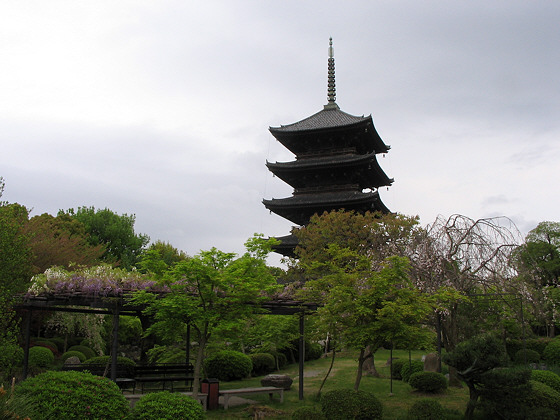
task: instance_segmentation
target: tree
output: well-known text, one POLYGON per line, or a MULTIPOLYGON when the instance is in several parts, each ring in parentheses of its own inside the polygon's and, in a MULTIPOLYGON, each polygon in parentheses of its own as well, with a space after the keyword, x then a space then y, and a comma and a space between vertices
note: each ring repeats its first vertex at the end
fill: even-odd
POLYGON ((417 233, 417 219, 399 215, 383 215, 375 213, 356 214, 351 212, 338 211, 312 217, 309 224, 295 232, 300 242, 296 252, 299 258, 293 267, 303 274, 305 281, 300 292, 301 298, 321 304, 318 314, 325 331, 334 339, 360 351, 355 387, 356 391, 360 383, 364 362, 372 358, 376 349, 386 340, 399 340, 406 336, 422 334, 420 323, 431 310, 427 298, 414 288, 409 277, 409 263, 407 257, 394 257, 411 253, 412 240, 417 233))
MULTIPOLYGON (((509 405, 510 409, 515 406, 518 412, 522 399, 529 391, 529 372, 521 370, 509 371, 501 368, 507 366, 509 359, 503 343, 498 339, 490 334, 486 334, 474 337, 457 345, 453 351, 445 355, 443 359, 449 366, 453 366, 457 371, 458 376, 466 383, 469 389, 469 401, 465 414, 465 419, 471 419, 480 396, 486 396, 494 403, 493 407, 509 405), (506 395, 508 400, 503 400, 506 395), (500 402, 498 397, 502 398, 500 402)), ((512 418, 508 416, 496 416, 496 418, 512 418)))
MULTIPOLYGON (((466 298, 472 293, 493 293, 507 291, 510 282, 516 275, 511 263, 512 253, 519 244, 519 232, 513 223, 507 218, 488 218, 475 220, 461 215, 453 215, 446 219, 440 216, 426 229, 424 237, 417 243, 416 252, 412 260, 413 273, 416 283, 422 290, 431 293, 444 287, 454 291, 466 298)), ((443 342, 447 351, 452 351, 458 343, 466 338, 462 335, 459 309, 460 301, 455 297, 447 303, 446 307, 436 311, 441 323, 443 342)), ((450 385, 458 385, 453 370, 450 370, 450 385)))
POLYGON ((103 257, 103 261, 111 263, 117 263, 124 268, 130 269, 135 265, 149 240, 148 235, 138 234, 134 232, 135 215, 119 215, 106 208, 102 210, 97 210, 93 207, 79 207, 77 211, 70 209, 67 212, 59 211, 58 216, 62 216, 65 214, 81 222, 85 227, 88 237, 88 242, 93 246, 103 245, 106 247, 103 257))
POLYGON ((270 250, 271 244, 258 235, 246 242, 247 253, 239 257, 232 253, 225 253, 214 248, 200 253, 192 258, 179 262, 166 275, 163 281, 169 288, 169 292, 163 295, 144 291, 136 293, 134 300, 139 303, 147 305, 145 313, 154 317, 154 323, 146 333, 154 333, 161 336, 174 336, 189 324, 194 331, 198 347, 194 370, 193 393, 198 392, 200 374, 206 346, 218 327, 230 322, 239 322, 246 319, 258 310, 258 306, 275 287, 275 280, 265 262, 266 255, 270 250))
POLYGON ((105 245, 99 244, 94 246, 89 244, 84 225, 76 219, 71 218, 64 214, 55 217, 45 213, 39 216, 32 217, 22 231, 29 236, 29 243, 33 256, 33 274, 41 273, 53 266, 69 267, 73 264, 91 266, 98 264, 105 250, 105 245))
POLYGON ((161 278, 165 272, 174 267, 178 262, 186 260, 189 257, 182 251, 180 251, 167 242, 158 241, 152 244, 142 253, 138 262, 137 266, 141 271, 146 273, 149 272, 161 278))
POLYGON ((519 274, 519 279, 523 288, 527 289, 535 318, 546 325, 548 334, 553 337, 555 333, 555 324, 554 320, 558 315, 555 309, 560 302, 560 296, 558 296, 558 287, 560 283, 560 222, 541 222, 532 230, 527 235, 524 243, 517 248, 514 254, 515 265, 519 274))
MULTIPOLYGON (((26 290, 31 277, 31 254, 28 237, 23 233, 23 229, 28 219, 28 210, 23 206, 16 203, 12 204, 1 201, 0 206, 0 340, 14 339, 15 315, 13 308, 13 300, 15 294, 26 290)), ((4 181, 0 176, 0 198, 4 189, 4 181)))

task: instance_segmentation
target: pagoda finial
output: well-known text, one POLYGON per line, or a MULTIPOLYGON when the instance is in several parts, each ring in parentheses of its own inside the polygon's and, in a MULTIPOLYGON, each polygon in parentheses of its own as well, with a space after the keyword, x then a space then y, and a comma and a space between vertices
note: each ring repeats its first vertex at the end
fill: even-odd
POLYGON ((328 57, 329 55, 328 62, 328 104, 324 107, 328 107, 330 108, 335 107, 339 108, 336 104, 336 94, 335 75, 335 71, 334 50, 332 44, 332 37, 330 37, 329 42, 328 57))

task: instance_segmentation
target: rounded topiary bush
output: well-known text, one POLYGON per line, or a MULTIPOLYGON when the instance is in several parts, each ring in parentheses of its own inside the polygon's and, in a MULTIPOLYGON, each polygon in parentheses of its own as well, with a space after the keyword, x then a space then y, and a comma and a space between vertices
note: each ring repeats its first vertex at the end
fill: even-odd
POLYGON ((555 373, 550 371, 540 370, 532 370, 531 373, 531 379, 545 384, 549 386, 555 390, 555 391, 560 392, 560 376, 555 373))
POLYGON ((560 364, 560 341, 554 340, 547 344, 542 354, 543 358, 547 363, 556 365, 560 364))
POLYGON ((48 348, 52 351, 55 356, 59 354, 59 350, 57 344, 49 340, 45 339, 39 339, 41 340, 36 340, 33 342, 33 346, 40 346, 48 348))
POLYGON ((68 358, 72 357, 76 357, 83 363, 87 359, 85 355, 82 353, 78 351, 66 351, 61 357, 62 361, 65 362, 68 358))
POLYGON ((65 341, 63 338, 59 337, 52 337, 48 339, 48 340, 56 345, 59 351, 63 352, 64 350, 65 345, 65 341))
POLYGON ((514 362, 518 364, 529 363, 537 363, 539 362, 541 357, 539 353, 537 351, 529 349, 522 349, 518 351, 517 351, 514 358, 514 362))
MULTIPOLYGON (((136 363, 131 359, 126 357, 118 356, 117 359, 117 364, 122 375, 128 377, 134 377, 134 370, 136 363)), ((98 356, 91 358, 87 359, 83 364, 84 367, 91 366, 97 367, 102 366, 110 368, 111 360, 111 356, 107 355, 108 356, 98 356)))
POLYGON ((411 375, 408 382, 412 387, 420 391, 425 392, 431 392, 433 393, 441 391, 447 388, 447 380, 443 374, 437 372, 425 371, 420 372, 416 372, 411 375))
POLYGON ((88 373, 73 371, 49 371, 25 380, 15 388, 15 394, 29 397, 35 404, 44 419, 121 419, 128 415, 129 409, 129 404, 116 384, 108 379, 92 375, 88 373))
POLYGON ((308 406, 303 406, 295 410, 292 415, 292 420, 324 420, 325 418, 321 411, 314 407, 308 406))
POLYGON ((134 420, 150 420, 154 419, 163 420, 174 420, 178 419, 199 420, 205 419, 205 414, 201 404, 192 398, 178 393, 171 393, 167 391, 152 393, 143 396, 135 405, 131 417, 134 420))
POLYGON ((84 354, 88 360, 89 359, 97 356, 94 351, 89 347, 81 345, 75 345, 67 349, 67 351, 78 351, 84 354))
POLYGON ((382 419, 382 404, 372 393, 364 391, 356 391, 349 389, 337 389, 322 394, 321 399, 321 408, 324 415, 327 420, 356 419, 382 419))
POLYGON ((46 368, 51 365, 54 361, 54 356, 53 352, 49 349, 45 347, 40 346, 36 346, 29 349, 29 357, 28 362, 30 367, 46 368))
POLYGON ((391 372, 392 370, 392 378, 398 380, 402 379, 401 371, 404 364, 409 362, 408 360, 404 359, 392 359, 391 364, 392 362, 391 372))
POLYGON ((401 376, 403 381, 408 382, 409 379, 412 374, 418 372, 422 372, 424 368, 424 364, 422 361, 418 360, 412 360, 405 363, 404 363, 401 369, 401 376))
POLYGON ((287 357, 282 353, 278 352, 277 351, 274 355, 277 365, 278 369, 280 369, 286 366, 288 363, 287 357))
POLYGON ((251 374, 254 376, 258 376, 265 375, 275 370, 276 364, 275 360, 273 355, 268 353, 257 353, 249 355, 252 363, 252 370, 251 374))
POLYGON ((430 399, 421 399, 423 400, 416 401, 409 410, 408 413, 407 420, 439 420, 445 418, 445 410, 438 401, 430 399))
POLYGON ((529 394, 525 399, 525 403, 532 409, 536 409, 543 408, 552 410, 556 413, 560 411, 560 393, 549 386, 543 383, 534 380, 530 380, 531 390, 529 394))
POLYGON ((252 363, 250 358, 246 355, 240 352, 225 350, 226 351, 221 351, 207 358, 204 363, 204 368, 207 378, 216 378, 222 381, 226 381, 239 380, 249 376, 252 370, 252 363))

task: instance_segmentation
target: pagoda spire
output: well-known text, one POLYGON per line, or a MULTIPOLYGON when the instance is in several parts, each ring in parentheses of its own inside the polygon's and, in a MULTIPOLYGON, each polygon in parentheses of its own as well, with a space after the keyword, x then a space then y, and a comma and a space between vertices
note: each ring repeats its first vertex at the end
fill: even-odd
POLYGON ((336 96, 335 73, 335 69, 334 50, 332 41, 332 37, 329 38, 328 61, 328 103, 329 104, 325 105, 325 109, 334 108, 338 108, 338 105, 336 103, 336 96))

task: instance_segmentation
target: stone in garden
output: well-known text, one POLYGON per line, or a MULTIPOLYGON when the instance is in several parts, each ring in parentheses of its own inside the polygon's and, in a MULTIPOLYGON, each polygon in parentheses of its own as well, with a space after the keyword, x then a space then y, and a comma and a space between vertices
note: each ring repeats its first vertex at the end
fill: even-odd
POLYGON ((430 353, 425 356, 424 363, 424 371, 426 371, 437 372, 439 367, 439 357, 437 353, 430 353))
POLYGON ((278 388, 282 388, 285 390, 290 390, 293 381, 288 375, 274 374, 270 374, 261 379, 261 386, 273 386, 278 388))
POLYGON ((70 356, 72 357, 67 358, 65 362, 64 361, 64 365, 70 365, 79 364, 81 363, 79 358, 75 356, 70 356))

